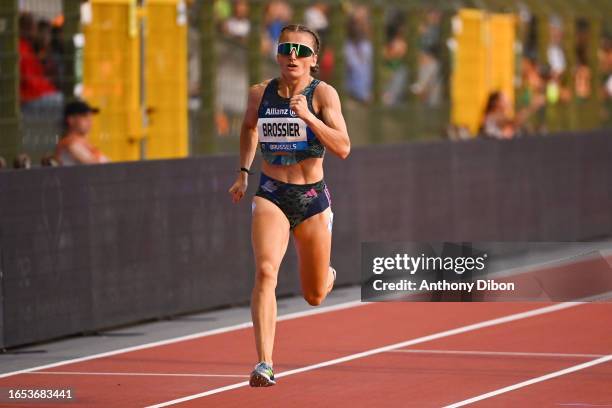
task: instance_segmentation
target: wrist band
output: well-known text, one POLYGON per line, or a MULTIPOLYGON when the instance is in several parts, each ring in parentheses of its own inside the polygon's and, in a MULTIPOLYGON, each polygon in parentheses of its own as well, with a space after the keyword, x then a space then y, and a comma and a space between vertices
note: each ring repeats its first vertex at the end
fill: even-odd
POLYGON ((242 167, 241 166, 240 171, 243 171, 249 174, 250 175, 255 174, 253 173, 248 169, 244 167, 242 167))

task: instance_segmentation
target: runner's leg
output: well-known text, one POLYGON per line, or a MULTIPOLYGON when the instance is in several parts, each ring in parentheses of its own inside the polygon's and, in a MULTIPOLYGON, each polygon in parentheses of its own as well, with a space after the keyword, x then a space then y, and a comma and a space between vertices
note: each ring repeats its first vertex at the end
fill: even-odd
POLYGON ((252 244, 256 266, 254 287, 252 292, 251 309, 257 351, 259 360, 272 364, 272 360, 277 310, 275 291, 279 268, 287 248, 289 237, 289 223, 283 212, 272 202, 256 195, 253 199, 254 205, 252 219, 252 244))

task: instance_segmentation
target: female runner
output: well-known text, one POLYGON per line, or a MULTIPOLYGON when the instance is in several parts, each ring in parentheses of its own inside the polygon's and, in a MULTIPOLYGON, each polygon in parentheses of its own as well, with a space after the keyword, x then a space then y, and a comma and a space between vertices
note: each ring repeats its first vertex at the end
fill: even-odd
POLYGON ((338 94, 332 86, 313 78, 310 74, 317 71, 317 55, 320 48, 320 41, 316 33, 303 25, 288 25, 281 30, 276 58, 280 68, 280 77, 265 81, 250 88, 247 107, 240 135, 240 170, 236 180, 229 190, 235 204, 243 197, 247 188, 249 172, 258 144, 263 158, 259 187, 252 201, 252 241, 256 270, 251 306, 256 346, 259 362, 251 373, 250 385, 256 387, 275 385, 272 357, 277 311, 275 292, 278 272, 292 232, 299 261, 299 271, 304 299, 311 305, 319 305, 333 287, 336 272, 330 265, 331 239, 333 217, 329 192, 323 178, 323 158, 326 148, 344 160, 350 153, 350 142, 338 94))

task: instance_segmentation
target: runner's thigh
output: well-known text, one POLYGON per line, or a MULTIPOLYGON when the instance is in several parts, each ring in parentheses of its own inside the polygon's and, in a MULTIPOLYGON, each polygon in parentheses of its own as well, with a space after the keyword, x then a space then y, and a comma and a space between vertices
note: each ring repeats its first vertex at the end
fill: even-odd
POLYGON ((253 199, 252 228, 252 244, 254 255, 257 275, 263 273, 267 275, 266 277, 276 280, 279 268, 287 248, 290 233, 289 226, 289 222, 284 214, 278 206, 272 202, 256 195, 253 199))
POLYGON ((299 260, 300 277, 304 293, 325 293, 328 281, 331 249, 332 234, 330 226, 330 219, 331 207, 328 207, 322 212, 310 217, 303 221, 294 228, 293 233, 296 248, 299 260))

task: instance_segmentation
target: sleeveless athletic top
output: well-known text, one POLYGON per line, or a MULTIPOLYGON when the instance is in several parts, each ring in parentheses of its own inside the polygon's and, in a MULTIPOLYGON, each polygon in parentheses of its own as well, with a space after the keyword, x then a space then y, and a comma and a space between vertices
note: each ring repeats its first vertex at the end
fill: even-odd
MULTIPOLYGON (((260 149, 262 156, 268 163, 278 165, 291 165, 312 157, 324 157, 325 147, 317 138, 313 131, 289 107, 290 98, 284 98, 278 95, 278 78, 270 80, 265 90, 259 107, 257 129, 260 149), (284 152, 284 154, 273 154, 278 152, 284 152)), ((315 88, 320 83, 319 79, 314 79, 301 93, 306 96, 308 108, 316 117, 312 102, 315 88)))

